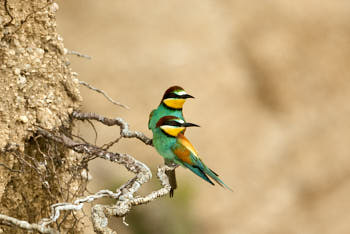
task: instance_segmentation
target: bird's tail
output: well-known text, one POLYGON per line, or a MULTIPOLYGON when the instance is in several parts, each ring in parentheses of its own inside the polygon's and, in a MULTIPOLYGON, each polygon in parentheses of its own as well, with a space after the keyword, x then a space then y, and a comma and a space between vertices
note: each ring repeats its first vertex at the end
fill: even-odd
POLYGON ((219 184, 219 185, 228 189, 231 191, 233 191, 230 187, 225 184, 219 177, 218 179, 218 174, 213 171, 206 166, 200 159, 197 163, 197 165, 190 165, 186 163, 184 165, 193 172, 200 177, 208 182, 213 185, 215 185, 209 178, 209 177, 211 178, 219 184))
POLYGON ((233 191, 230 187, 225 184, 219 177, 219 175, 209 168, 207 167, 203 164, 204 167, 203 168, 204 173, 208 175, 208 176, 214 180, 221 186, 226 188, 231 191, 233 191))

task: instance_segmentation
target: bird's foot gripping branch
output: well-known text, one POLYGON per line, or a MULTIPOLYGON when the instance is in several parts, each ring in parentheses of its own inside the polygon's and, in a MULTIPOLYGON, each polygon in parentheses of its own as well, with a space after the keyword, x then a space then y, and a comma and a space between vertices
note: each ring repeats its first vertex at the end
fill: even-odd
POLYGON ((79 137, 74 137, 60 131, 54 132, 49 131, 37 126, 36 133, 82 155, 89 161, 97 158, 101 158, 121 165, 131 172, 135 174, 135 176, 122 185, 114 192, 107 190, 102 190, 92 195, 80 198, 71 203, 57 203, 51 205, 51 214, 49 218, 44 218, 38 223, 33 224, 4 215, 0 215, 0 223, 4 223, 24 229, 29 230, 35 230, 41 233, 59 233, 59 231, 52 226, 61 217, 61 211, 77 211, 82 210, 84 204, 89 203, 103 197, 109 197, 116 200, 114 205, 107 205, 97 204, 92 207, 91 212, 93 227, 96 233, 117 233, 108 227, 108 216, 124 217, 130 211, 132 207, 150 202, 161 196, 168 194, 171 188, 166 173, 167 170, 171 170, 172 168, 165 166, 158 167, 157 176, 161 182, 162 188, 151 193, 145 196, 136 196, 135 194, 143 184, 149 181, 152 176, 151 172, 147 165, 137 160, 129 154, 121 153, 109 152, 108 149, 111 145, 117 142, 122 138, 136 138, 148 145, 152 145, 152 140, 145 136, 143 133, 129 130, 128 124, 121 118, 110 119, 93 113, 83 113, 75 111, 72 114, 72 118, 83 121, 97 121, 108 126, 120 126, 120 136, 117 140, 100 147, 89 143, 79 137))

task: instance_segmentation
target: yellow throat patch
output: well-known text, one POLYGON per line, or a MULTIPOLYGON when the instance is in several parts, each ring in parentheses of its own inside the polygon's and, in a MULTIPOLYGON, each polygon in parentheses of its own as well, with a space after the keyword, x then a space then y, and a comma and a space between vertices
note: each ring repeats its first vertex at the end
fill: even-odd
POLYGON ((159 127, 169 135, 176 137, 178 134, 184 130, 185 130, 185 127, 178 127, 166 125, 162 125, 164 126, 159 127))
POLYGON ((174 109, 182 109, 183 106, 186 100, 186 99, 170 98, 168 98, 163 100, 163 103, 167 106, 174 109))

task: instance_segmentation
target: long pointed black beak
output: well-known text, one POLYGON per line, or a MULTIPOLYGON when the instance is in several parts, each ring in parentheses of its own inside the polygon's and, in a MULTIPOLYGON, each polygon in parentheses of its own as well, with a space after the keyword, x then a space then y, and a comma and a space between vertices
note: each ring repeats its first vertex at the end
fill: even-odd
POLYGON ((184 123, 183 126, 186 127, 201 127, 199 125, 191 123, 184 123))
POLYGON ((195 98, 191 95, 187 94, 183 95, 180 97, 184 99, 191 98, 195 98))

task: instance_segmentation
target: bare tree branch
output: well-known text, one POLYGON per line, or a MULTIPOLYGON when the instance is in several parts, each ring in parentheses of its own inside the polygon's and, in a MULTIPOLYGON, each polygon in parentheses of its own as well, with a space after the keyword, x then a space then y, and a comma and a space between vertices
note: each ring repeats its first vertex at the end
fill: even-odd
POLYGON ((92 57, 88 55, 83 54, 79 52, 71 50, 67 50, 67 54, 70 55, 76 55, 76 56, 88 59, 92 59, 92 57))
POLYGON ((102 94, 103 96, 112 103, 116 105, 120 106, 126 109, 130 109, 130 107, 128 107, 128 106, 121 103, 113 100, 112 98, 107 95, 105 91, 98 89, 92 86, 86 82, 82 81, 79 81, 80 84, 83 85, 92 90, 102 94))
POLYGON ((34 223, 35 224, 31 224, 25 221, 14 218, 6 215, 0 214, 0 223, 3 223, 9 225, 13 225, 19 227, 19 228, 28 230, 37 231, 41 233, 55 234, 59 233, 57 230, 34 223))
POLYGON ((90 195, 86 197, 78 199, 73 203, 59 203, 51 205, 51 217, 49 218, 45 218, 40 221, 40 225, 46 226, 54 222, 58 219, 60 215, 60 211, 67 210, 81 210, 83 207, 84 203, 89 203, 97 199, 108 196, 117 200, 120 194, 121 193, 118 194, 108 190, 100 190, 100 191, 94 194, 95 195, 90 195))
POLYGON ((125 138, 136 138, 148 145, 152 145, 152 139, 151 139, 146 136, 141 132, 135 131, 131 131, 129 130, 129 126, 126 121, 125 121, 121 118, 117 118, 113 119, 107 118, 94 113, 83 113, 75 111, 73 111, 72 115, 75 119, 84 120, 95 120, 100 122, 105 125, 109 126, 113 126, 116 125, 120 127, 120 135, 125 138))
MULTIPOLYGON (((48 227, 47 226, 57 221, 60 217, 62 211, 77 211, 82 209, 85 203, 90 203, 95 200, 104 197, 109 197, 116 200, 115 205, 105 205, 97 204, 92 208, 91 213, 94 229, 96 233, 117 233, 108 227, 108 216, 124 217, 130 211, 133 206, 149 203, 157 198, 165 195, 169 193, 171 188, 166 172, 175 168, 164 165, 158 168, 157 176, 161 182, 162 187, 158 190, 152 192, 144 197, 140 196, 135 196, 135 194, 143 184, 149 181, 152 176, 150 169, 143 163, 137 160, 130 155, 122 153, 114 153, 86 142, 83 143, 74 141, 73 139, 61 132, 51 132, 37 126, 37 133, 46 138, 61 144, 79 153, 101 158, 122 165, 128 170, 136 175, 129 180, 114 192, 107 190, 102 190, 92 195, 77 199, 72 203, 58 203, 51 205, 51 214, 49 218, 44 218, 37 224, 32 224, 2 215, 0 219, 13 225, 30 230, 36 230, 42 233, 58 233, 58 231, 48 227)), ((92 113, 83 113, 75 111, 72 114, 73 118, 81 120, 96 120, 108 126, 112 126, 116 125, 120 127, 120 132, 121 138, 136 138, 148 145, 152 145, 152 140, 145 136, 143 133, 129 130, 127 122, 120 118, 111 119, 92 113)))
MULTIPOLYGON (((94 206, 92 210, 92 216, 94 228, 97 233, 113 233, 113 231, 107 227, 108 221, 108 216, 114 215, 112 216, 124 217, 130 210, 132 206, 144 204, 169 193, 170 189, 168 178, 165 173, 166 170, 170 170, 174 169, 166 166, 158 168, 157 176, 161 181, 163 187, 160 189, 151 193, 144 197, 134 197, 134 195, 138 190, 142 184, 147 182, 152 176, 148 167, 131 156, 127 154, 112 153, 93 145, 77 143, 63 134, 58 136, 39 128, 38 131, 40 134, 58 142, 62 143, 68 147, 79 153, 83 153, 92 155, 96 155, 101 158, 124 165, 129 170, 137 175, 119 188, 116 193, 104 190, 83 199, 77 200, 74 204, 56 204, 52 206, 52 215, 50 219, 44 220, 44 224, 48 224, 59 218, 59 210, 74 209, 82 209, 82 202, 89 202, 101 196, 109 196, 119 201, 113 206, 101 205, 99 204, 94 206)), ((152 144, 152 140, 146 137, 142 132, 130 131, 127 122, 120 118, 112 119, 101 116, 94 113, 83 113, 75 111, 72 114, 73 117, 80 120, 96 120, 108 126, 112 126, 116 125, 120 127, 120 136, 126 138, 136 138, 148 145, 152 144)))

